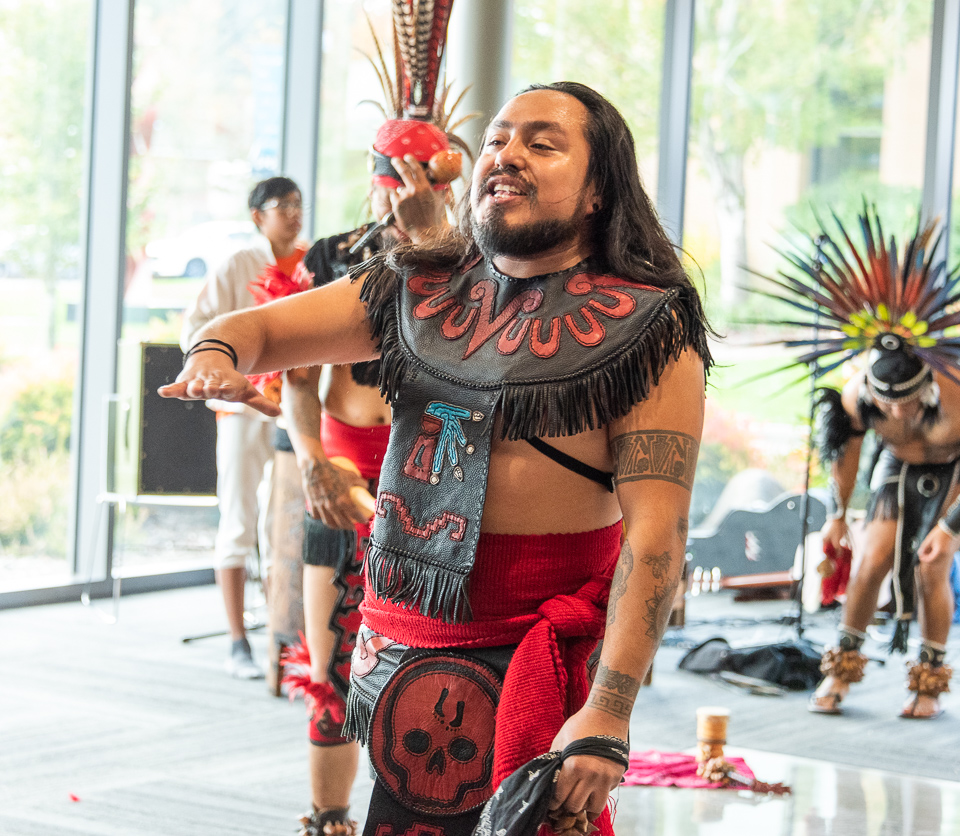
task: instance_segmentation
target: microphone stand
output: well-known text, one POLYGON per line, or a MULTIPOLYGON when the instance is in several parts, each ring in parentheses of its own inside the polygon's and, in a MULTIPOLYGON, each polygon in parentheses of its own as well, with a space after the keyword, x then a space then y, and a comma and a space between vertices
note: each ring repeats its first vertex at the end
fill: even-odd
MULTIPOLYGON (((804 488, 800 503, 800 573, 794 595, 796 606, 796 615, 787 617, 786 621, 791 621, 795 624, 797 641, 803 640, 804 629, 803 620, 803 589, 806 575, 807 539, 809 532, 809 497, 813 450, 815 445, 816 393, 819 367, 818 359, 814 358, 810 365, 810 394, 809 429, 806 458, 804 488)), ((827 239, 822 233, 815 240, 816 251, 814 261, 819 277, 823 266, 823 247, 827 239)), ((820 309, 818 304, 815 312, 813 327, 813 346, 815 351, 819 340, 819 331, 820 309)))

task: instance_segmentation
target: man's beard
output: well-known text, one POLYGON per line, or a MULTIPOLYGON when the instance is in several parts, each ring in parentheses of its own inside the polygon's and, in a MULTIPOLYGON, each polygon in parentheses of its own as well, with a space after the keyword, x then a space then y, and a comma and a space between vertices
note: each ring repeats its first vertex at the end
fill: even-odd
POLYGON ((581 198, 571 218, 534 221, 519 225, 508 225, 498 207, 494 207, 481 222, 475 216, 471 216, 471 227, 474 239, 482 254, 488 258, 499 256, 518 258, 528 258, 548 251, 574 240, 582 233, 585 220, 585 204, 581 198))

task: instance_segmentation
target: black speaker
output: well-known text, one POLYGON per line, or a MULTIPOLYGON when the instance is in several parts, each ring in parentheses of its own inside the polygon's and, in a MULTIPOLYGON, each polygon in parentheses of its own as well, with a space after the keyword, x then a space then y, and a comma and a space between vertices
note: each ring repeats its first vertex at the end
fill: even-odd
POLYGON ((119 449, 125 448, 131 460, 136 450, 136 477, 135 492, 140 495, 216 495, 216 416, 201 400, 188 402, 160 397, 156 392, 160 386, 174 382, 182 367, 183 355, 177 344, 141 343, 140 348, 139 382, 130 398, 130 411, 118 438, 119 449))

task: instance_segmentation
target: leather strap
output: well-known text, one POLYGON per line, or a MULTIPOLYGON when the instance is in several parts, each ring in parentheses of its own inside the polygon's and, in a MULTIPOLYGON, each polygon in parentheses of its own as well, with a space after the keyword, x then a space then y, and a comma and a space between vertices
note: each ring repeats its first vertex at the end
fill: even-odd
POLYGON ((610 492, 614 493, 614 482, 613 473, 602 471, 587 464, 567 454, 548 444, 541 439, 536 437, 524 439, 538 451, 562 466, 578 474, 599 484, 610 492))

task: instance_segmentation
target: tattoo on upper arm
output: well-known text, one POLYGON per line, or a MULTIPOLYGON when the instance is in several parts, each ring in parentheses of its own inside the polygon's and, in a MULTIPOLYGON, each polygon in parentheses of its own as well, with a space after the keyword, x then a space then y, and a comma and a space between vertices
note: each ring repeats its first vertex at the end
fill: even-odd
POLYGON ((663 430, 631 431, 614 438, 612 443, 615 466, 615 483, 621 483, 652 479, 671 482, 687 489, 692 489, 700 441, 690 435, 663 430))
POLYGON ((611 583, 606 622, 608 626, 614 623, 616 616, 616 610, 618 602, 626 590, 628 579, 633 569, 634 557, 629 542, 624 541, 611 583))
POLYGON ((677 531, 678 537, 682 544, 686 545, 689 529, 688 518, 682 516, 678 518, 677 527, 677 531))

